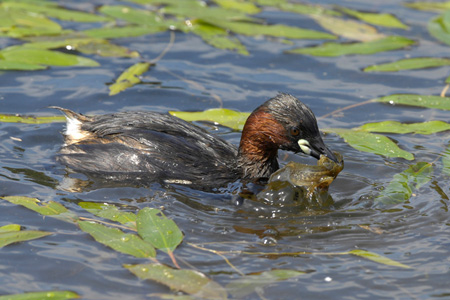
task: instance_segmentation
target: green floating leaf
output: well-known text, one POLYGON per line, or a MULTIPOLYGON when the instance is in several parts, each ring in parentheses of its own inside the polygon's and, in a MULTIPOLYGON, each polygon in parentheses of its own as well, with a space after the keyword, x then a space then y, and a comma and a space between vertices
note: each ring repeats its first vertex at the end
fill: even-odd
POLYGON ((450 110, 450 97, 443 97, 431 95, 402 94, 395 94, 391 95, 373 99, 372 101, 376 102, 380 102, 387 103, 394 105, 403 105, 420 107, 438 109, 446 110, 450 110))
POLYGON ((115 83, 109 86, 110 93, 109 94, 110 96, 115 95, 124 90, 137 84, 141 82, 139 76, 148 70, 151 64, 152 63, 136 63, 123 72, 118 78, 115 83))
POLYGON ((445 174, 449 176, 450 176, 450 145, 449 145, 442 154, 443 172, 445 174))
POLYGON ((137 221, 136 221, 138 233, 144 240, 149 242, 156 248, 168 253, 173 251, 183 240, 183 234, 179 228, 173 220, 167 218, 160 210, 146 207, 146 208, 140 210, 137 216, 137 221))
POLYGON ((450 124, 446 122, 440 121, 431 121, 420 123, 413 123, 407 124, 396 121, 382 121, 384 122, 367 123, 356 129, 369 132, 395 133, 402 134, 412 133, 419 134, 431 134, 448 130, 450 130, 450 124))
POLYGON ((108 39, 130 37, 134 37, 162 32, 166 31, 168 28, 165 26, 125 26, 123 27, 119 27, 97 28, 83 31, 81 32, 90 37, 108 39))
POLYGON ((28 48, 23 46, 13 47, 1 50, 0 55, 7 61, 18 63, 34 65, 62 66, 86 66, 90 67, 99 66, 99 65, 96 61, 86 58, 70 54, 67 54, 60 52, 41 49, 28 48))
POLYGON ((0 198, 10 202, 14 204, 21 205, 38 213, 47 216, 55 216, 68 213, 69 211, 64 206, 59 203, 52 201, 46 202, 44 203, 37 199, 24 196, 5 196, 0 198))
POLYGON ((284 11, 302 14, 311 15, 324 15, 339 16, 342 15, 338 12, 324 8, 324 7, 318 5, 314 5, 299 3, 290 3, 282 1, 273 1, 273 6, 277 6, 279 9, 284 11))
POLYGON ((286 38, 293 39, 336 39, 335 36, 327 33, 313 30, 279 24, 273 25, 266 25, 254 23, 244 22, 235 22, 223 21, 219 19, 210 22, 215 25, 234 32, 240 34, 250 36, 264 35, 269 36, 286 38))
POLYGON ((238 279, 230 282, 226 287, 227 291, 235 298, 242 298, 253 293, 257 288, 261 288, 274 283, 292 278, 305 274, 305 272, 298 271, 294 270, 282 269, 277 269, 275 270, 267 271, 248 275, 241 277, 238 279))
POLYGON ((446 84, 450 84, 450 76, 446 78, 445 82, 446 84))
POLYGON ((359 19, 367 23, 374 25, 386 27, 395 28, 407 29, 409 27, 404 24, 397 18, 391 14, 383 13, 372 13, 362 12, 344 7, 339 6, 339 10, 346 14, 359 19))
POLYGON ((72 299, 79 298, 81 297, 77 294, 73 292, 69 291, 41 291, 39 292, 28 292, 28 293, 8 295, 0 296, 0 300, 43 300, 48 299, 57 300, 72 299))
POLYGON ((40 231, 30 230, 18 231, 15 230, 11 231, 1 231, 0 234, 0 248, 13 243, 31 240, 36 239, 52 234, 51 232, 40 231))
POLYGON ((85 232, 90 234, 96 241, 105 245, 119 252, 131 255, 140 258, 156 257, 156 252, 153 246, 149 243, 143 240, 138 236, 134 234, 127 234, 120 230, 121 229, 107 227, 101 224, 84 221, 78 221, 80 228, 85 232))
POLYGON ((413 160, 414 158, 413 154, 404 150, 400 149, 392 140, 385 136, 366 132, 349 129, 335 128, 325 129, 324 131, 335 133, 342 137, 349 145, 356 149, 360 151, 372 153, 389 157, 398 157, 403 158, 409 160, 413 160))
POLYGON ((228 32, 221 28, 205 23, 198 22, 196 23, 186 31, 190 31, 199 36, 207 43, 212 46, 219 49, 230 50, 234 50, 243 55, 249 55, 249 53, 245 46, 240 42, 237 38, 229 36, 228 32))
POLYGON ((413 9, 427 11, 441 12, 442 11, 449 10, 450 8, 450 1, 446 1, 448 2, 419 2, 401 3, 405 6, 413 9))
POLYGON ((54 7, 46 5, 41 5, 33 3, 29 3, 12 1, 3 2, 2 6, 7 9, 18 9, 36 13, 45 15, 51 17, 66 21, 85 22, 104 22, 110 20, 110 19, 106 17, 84 12, 65 9, 64 8, 54 7))
POLYGON ((375 199, 375 203, 380 203, 384 205, 389 205, 402 203, 409 200, 413 194, 413 192, 431 180, 431 175, 433 171, 432 164, 425 162, 419 162, 416 164, 411 166, 406 170, 402 172, 395 175, 389 184, 375 199))
POLYGON ((135 24, 149 26, 162 26, 162 19, 154 12, 146 10, 137 9, 126 6, 113 6, 105 5, 100 8, 100 12, 111 17, 124 20, 132 24, 135 24))
POLYGON ((0 228, 0 232, 6 232, 15 231, 19 231, 21 230, 21 226, 17 224, 7 224, 9 225, 5 225, 1 227, 0 228))
POLYGON ((356 250, 352 250, 347 253, 351 253, 350 254, 365 258, 378 263, 390 266, 405 268, 411 268, 411 267, 388 258, 375 253, 364 250, 360 250, 358 249, 356 250))
POLYGON ((12 115, 0 114, 0 122, 9 123, 16 123, 37 124, 43 124, 57 122, 65 122, 66 118, 63 116, 50 116, 42 117, 24 116, 12 115))
POLYGON ((334 17, 323 15, 314 15, 311 17, 325 29, 333 33, 342 37, 354 40, 361 41, 373 41, 385 37, 384 35, 379 33, 375 28, 369 25, 358 22, 351 20, 346 20, 334 17))
POLYGON ((78 205, 93 214, 100 217, 113 221, 118 222, 131 228, 132 229, 136 229, 136 218, 137 218, 136 214, 129 212, 124 212, 120 210, 115 206, 110 204, 99 203, 93 202, 79 202, 78 205))
POLYGON ((440 41, 448 45, 450 45, 450 10, 446 12, 445 12, 441 15, 431 19, 428 23, 427 26, 428 30, 432 36, 433 36, 440 41))
POLYGON ((40 65, 36 64, 24 63, 12 61, 8 61, 0 59, 0 70, 18 70, 20 71, 29 70, 29 71, 46 69, 48 67, 40 65))
POLYGON ((363 69, 364 72, 393 72, 403 70, 408 70, 430 68, 443 66, 450 65, 450 59, 445 58, 423 57, 422 58, 418 58, 402 59, 395 62, 376 65, 369 66, 363 69))
POLYGON ((224 8, 227 9, 235 10, 249 14, 256 14, 258 13, 262 10, 251 2, 246 2, 235 0, 214 0, 215 3, 224 8))
POLYGON ((353 54, 362 54, 366 55, 386 51, 402 49, 415 43, 415 41, 403 37, 395 36, 388 36, 388 37, 379 39, 374 41, 353 43, 340 43, 328 42, 318 46, 302 48, 298 48, 287 51, 287 53, 302 54, 317 56, 323 56, 332 57, 353 54))
POLYGON ((152 280, 165 285, 172 289, 172 290, 179 291, 195 296, 202 299, 227 299, 227 293, 224 288, 201 273, 193 270, 177 270, 161 264, 140 264, 136 265, 124 265, 124 267, 131 271, 135 275, 141 279, 152 280))
POLYGON ((132 51, 125 47, 113 44, 106 40, 102 40, 96 39, 98 40, 93 40, 86 43, 81 43, 74 49, 85 54, 94 54, 106 57, 126 57, 135 58, 140 56, 138 52, 132 51))
POLYGON ((232 128, 232 129, 242 131, 245 123, 250 113, 242 112, 238 112, 233 110, 227 109, 210 109, 202 112, 192 112, 172 111, 168 112, 172 115, 182 119, 186 121, 198 121, 200 120, 205 121, 209 121, 213 122, 232 128))

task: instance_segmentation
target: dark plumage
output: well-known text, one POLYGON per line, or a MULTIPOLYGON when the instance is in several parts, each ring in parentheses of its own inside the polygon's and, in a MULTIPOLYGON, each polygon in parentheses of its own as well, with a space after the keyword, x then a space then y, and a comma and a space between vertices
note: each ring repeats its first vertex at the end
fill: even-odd
POLYGON ((311 148, 310 154, 318 158, 321 153, 335 159, 321 139, 316 120, 311 110, 293 96, 286 94, 281 94, 267 101, 251 114, 244 127, 239 149, 227 142, 212 135, 203 129, 175 117, 154 112, 127 112, 89 117, 55 106, 67 115, 68 122, 65 138, 66 144, 62 147, 58 160, 77 171, 99 175, 108 178, 131 178, 147 180, 161 180, 167 183, 189 184, 196 188, 209 189, 221 187, 240 178, 251 179, 265 178, 278 169, 277 150, 282 149, 297 152, 302 151, 298 140, 306 141, 306 154, 311 148))

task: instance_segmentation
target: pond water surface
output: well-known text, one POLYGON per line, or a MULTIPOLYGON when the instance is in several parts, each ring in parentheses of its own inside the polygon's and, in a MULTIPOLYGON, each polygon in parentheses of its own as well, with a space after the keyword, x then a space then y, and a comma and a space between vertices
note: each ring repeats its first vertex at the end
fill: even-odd
MULTIPOLYGON (((165 214, 176 222, 185 235, 183 243, 175 250, 175 256, 182 267, 200 271, 223 286, 239 278, 240 274, 219 255, 191 246, 195 244, 216 250, 231 251, 224 256, 243 274, 280 269, 302 270, 304 275, 270 284, 243 298, 254 299, 450 299, 450 251, 449 178, 438 172, 406 202, 382 207, 374 205, 374 198, 390 181, 394 175, 408 168, 413 162, 357 151, 333 133, 323 137, 327 145, 344 156, 345 167, 328 191, 334 201, 318 208, 300 210, 245 201, 237 206, 228 194, 206 193, 179 185, 163 186, 152 184, 148 187, 108 186, 74 187, 75 179, 87 179, 81 174, 70 174, 54 160, 62 143, 63 123, 38 124, 0 123, 0 196, 20 195, 59 202, 79 216, 93 217, 76 204, 81 201, 88 201, 113 204, 134 212, 145 207, 163 208, 165 214), (320 255, 364 249, 412 267, 408 269, 385 265, 352 255, 320 255), (241 252, 297 253, 305 251, 303 255, 249 255, 241 252)), ((40 116, 57 115, 46 106, 57 105, 85 114, 146 110, 165 112, 170 110, 197 111, 220 107, 249 112, 279 91, 293 94, 309 106, 319 119, 319 127, 353 128, 368 122, 391 120, 406 122, 421 122, 431 120, 449 120, 446 111, 395 106, 372 103, 323 118, 319 117, 342 107, 382 96, 399 93, 439 95, 449 71, 449 67, 392 73, 362 73, 362 68, 375 63, 389 62, 410 56, 448 56, 449 48, 428 35, 426 24, 435 13, 415 11, 402 6, 402 1, 314 1, 322 5, 342 4, 354 9, 393 13, 410 26, 409 30, 383 29, 383 33, 404 35, 420 42, 408 50, 392 51, 371 55, 324 58, 282 53, 296 46, 314 45, 319 42, 295 39, 294 46, 271 38, 238 36, 250 52, 248 56, 213 48, 194 35, 175 32, 175 41, 169 52, 143 77, 143 83, 114 96, 108 96, 108 85, 136 59, 94 57, 102 66, 94 68, 53 67, 43 71, 28 72, 8 71, 0 75, 0 113, 40 116)), ((21 206, 1 200, 0 225, 16 223, 28 229, 51 231, 53 235, 31 241, 10 245, 1 249, 0 266, 0 295, 47 290, 68 290, 76 292, 84 299, 150 299, 152 293, 173 293, 164 285, 138 279, 121 265, 148 262, 115 251, 96 242, 76 225, 40 215, 21 206)), ((414 153, 416 161, 434 162, 436 171, 441 168, 439 156, 448 145, 448 132, 430 135, 390 135, 403 149, 414 153)), ((116 39, 116 43, 138 51, 148 60, 157 57, 168 44, 171 35, 167 32, 141 37, 116 39)), ((322 30, 310 17, 266 9, 260 16, 270 22, 322 30)), ((241 134, 226 128, 197 123, 237 145, 241 134)), ((280 162, 296 161, 315 164, 315 160, 299 155, 281 152, 280 162)), ((100 4, 123 4, 117 0, 77 3, 79 9, 90 10, 100 4)), ((162 263, 171 264, 171 259, 162 252, 157 257, 162 263)), ((2 38, 1 46, 13 45, 17 40, 2 38)), ((66 26, 82 26, 66 22, 66 26)))

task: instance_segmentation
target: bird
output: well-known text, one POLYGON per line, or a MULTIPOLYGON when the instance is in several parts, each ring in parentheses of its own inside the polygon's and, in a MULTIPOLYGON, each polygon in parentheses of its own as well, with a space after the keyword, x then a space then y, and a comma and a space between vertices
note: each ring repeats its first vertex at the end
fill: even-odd
POLYGON ((50 106, 65 113, 67 121, 63 144, 56 159, 74 171, 107 179, 131 179, 151 182, 158 181, 167 184, 180 184, 203 190, 216 190, 238 180, 253 181, 269 178, 272 173, 280 168, 277 158, 279 149, 296 153, 300 152, 318 159, 323 154, 337 163, 337 158, 325 144, 320 134, 314 113, 303 103, 295 97, 286 93, 279 93, 255 109, 248 118, 243 128, 241 139, 238 147, 193 124, 168 114, 153 112, 122 112, 102 115, 88 116, 57 106, 50 106))

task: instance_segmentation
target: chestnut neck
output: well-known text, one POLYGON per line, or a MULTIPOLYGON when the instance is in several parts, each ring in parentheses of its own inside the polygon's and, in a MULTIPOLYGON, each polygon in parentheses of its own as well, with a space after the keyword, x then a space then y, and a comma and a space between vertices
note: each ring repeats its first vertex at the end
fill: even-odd
POLYGON ((279 168, 277 157, 277 153, 280 146, 287 141, 284 126, 273 117, 263 106, 251 113, 244 126, 238 152, 238 165, 241 169, 243 178, 254 179, 268 177, 279 168))

